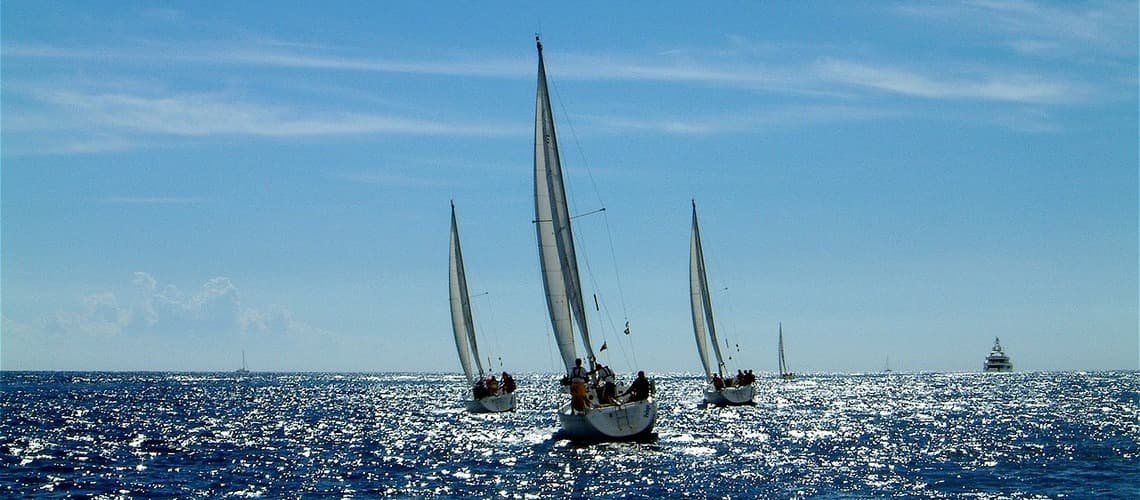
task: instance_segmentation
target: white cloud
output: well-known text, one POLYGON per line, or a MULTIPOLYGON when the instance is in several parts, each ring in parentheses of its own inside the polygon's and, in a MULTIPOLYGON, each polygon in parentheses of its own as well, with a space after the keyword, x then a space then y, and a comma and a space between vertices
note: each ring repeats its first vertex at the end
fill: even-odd
POLYGON ((904 117, 905 113, 882 108, 833 105, 801 105, 772 107, 744 112, 739 111, 725 114, 715 114, 629 118, 620 116, 589 116, 583 117, 595 128, 625 131, 645 131, 679 135, 701 135, 749 132, 778 128, 804 126, 822 123, 871 120, 892 117, 904 117))
POLYGON ((444 185, 445 183, 437 179, 422 177, 411 176, 400 174, 378 171, 362 171, 342 175, 341 178, 350 182, 406 188, 411 187, 435 187, 444 185))
POLYGON ((172 197, 150 196, 115 196, 98 199, 100 202, 110 204, 134 204, 138 205, 149 204, 169 204, 176 205, 209 203, 211 200, 207 198, 195 197, 172 197))
POLYGON ((902 13, 940 23, 952 23, 956 29, 987 32, 1006 37, 1004 43, 1021 53, 1043 55, 1067 55, 1077 53, 1101 53, 1134 58, 1136 50, 1136 3, 1131 1, 1105 1, 1062 3, 1041 3, 1023 0, 973 0, 959 3, 904 3, 897 10, 902 13))
MULTIPOLYGON (((462 123, 413 119, 344 111, 319 113, 307 112, 287 106, 252 103, 235 96, 217 93, 174 93, 150 96, 117 92, 96 92, 68 89, 37 90, 31 95, 50 108, 59 119, 53 123, 70 123, 77 127, 99 129, 112 128, 140 133, 182 136, 239 135, 288 137, 299 136, 372 134, 402 134, 494 136, 515 133, 514 129, 490 124, 462 123)), ((43 119, 40 123, 53 122, 43 119)))
POLYGON ((215 277, 208 280, 195 292, 188 294, 171 285, 161 286, 153 276, 144 272, 135 272, 132 282, 133 290, 121 297, 113 292, 95 293, 83 298, 79 309, 58 312, 43 322, 43 331, 60 336, 90 337, 94 336, 141 335, 176 336, 192 335, 205 337, 262 334, 294 336, 326 335, 327 333, 295 320, 291 312, 281 307, 271 307, 265 310, 247 305, 235 285, 227 277, 215 277))
POLYGON ((270 104, 254 102, 245 96, 223 92, 169 92, 123 88, 131 87, 117 82, 115 90, 103 90, 94 85, 89 88, 22 85, 6 85, 5 97, 9 102, 22 101, 7 108, 3 125, 6 136, 21 139, 10 141, 4 151, 6 155, 56 154, 114 152, 167 144, 189 138, 244 136, 276 138, 400 135, 435 135, 485 137, 525 135, 526 127, 501 124, 410 118, 373 113, 332 109, 306 110, 294 104, 270 104))
POLYGON ((915 71, 880 65, 875 65, 832 59, 825 59, 816 64, 816 71, 823 78, 842 83, 875 89, 880 91, 933 99, 974 99, 1032 103, 1056 103, 1070 101, 1082 93, 1075 86, 1058 79, 1020 75, 982 75, 971 78, 927 75, 915 71))

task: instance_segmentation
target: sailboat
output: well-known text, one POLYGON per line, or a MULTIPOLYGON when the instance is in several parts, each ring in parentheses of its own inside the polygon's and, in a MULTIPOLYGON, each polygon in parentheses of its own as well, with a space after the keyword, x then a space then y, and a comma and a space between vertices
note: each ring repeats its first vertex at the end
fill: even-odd
POLYGON ((787 366, 784 351, 784 347, 782 331, 782 323, 779 324, 778 349, 778 356, 779 360, 778 363, 779 377, 783 380, 790 380, 796 377, 794 373, 790 372, 787 366))
POLYGON ((479 357, 457 226, 454 204, 452 202, 449 261, 450 305, 454 338, 460 362, 467 381, 468 394, 471 398, 464 401, 466 410, 471 413, 488 413, 510 411, 516 409, 516 399, 512 381, 503 380, 501 388, 491 375, 490 380, 495 382, 494 386, 489 386, 479 357))
MULTIPOLYGON (((733 405, 752 404, 754 395, 754 385, 746 377, 743 381, 738 376, 734 383, 726 383, 726 369, 716 332, 712 306, 707 278, 696 208, 693 200, 690 254, 690 292, 693 327, 699 357, 706 376, 705 399, 707 403, 717 405, 733 405), (708 351, 708 342, 711 341, 716 360, 715 371, 710 362, 708 351)), ((728 381, 733 381, 731 374, 728 374, 728 381)))
POLYGON ((250 373, 248 369, 247 369, 245 352, 246 351, 242 350, 242 365, 240 369, 236 370, 235 374, 241 375, 245 375, 250 373))
MULTIPOLYGON (((534 181, 536 234, 545 295, 555 340, 568 375, 575 372, 575 364, 580 362, 574 336, 576 323, 590 368, 596 367, 596 357, 591 343, 579 277, 578 266, 566 198, 546 78, 541 41, 536 37, 538 56, 538 78, 536 95, 534 181)), ((577 405, 582 409, 575 409, 574 399, 559 407, 557 412, 563 435, 573 440, 607 440, 637 438, 650 435, 657 416, 657 405, 651 390, 644 391, 645 398, 616 404, 600 404, 594 391, 585 391, 590 402, 577 405)), ((642 388, 648 387, 640 372, 639 379, 633 383, 642 388)))

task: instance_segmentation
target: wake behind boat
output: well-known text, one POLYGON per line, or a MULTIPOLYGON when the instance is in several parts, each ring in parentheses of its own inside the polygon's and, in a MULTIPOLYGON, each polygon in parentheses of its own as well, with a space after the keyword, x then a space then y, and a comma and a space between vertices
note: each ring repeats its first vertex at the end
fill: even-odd
POLYGON ((706 376, 705 399, 707 403, 720 406, 752 404, 755 392, 751 370, 747 372, 739 371, 735 377, 730 375, 726 377, 726 368, 720 348, 715 325, 695 204, 693 200, 692 207, 692 224, 690 252, 690 292, 692 321, 699 357, 706 376), (710 340, 716 359, 716 369, 712 367, 708 353, 708 344, 710 340))
POLYGON ((587 389, 586 384, 591 375, 596 379, 600 373, 612 380, 612 374, 598 364, 591 344, 563 180, 540 40, 536 37, 538 56, 538 79, 536 96, 534 182, 536 235, 546 300, 556 342, 566 369, 572 397, 571 401, 560 406, 557 412, 564 436, 574 440, 608 440, 637 438, 650 435, 657 416, 657 405, 652 393, 652 386, 642 371, 625 392, 631 396, 626 400, 618 399, 616 385, 609 389, 603 384, 602 398, 596 391, 587 389), (575 321, 591 368, 587 371, 577 353, 574 335, 575 321))
POLYGON ((451 207, 451 224, 449 262, 450 304, 454 338, 461 365, 466 378, 471 398, 464 401, 466 410, 471 413, 486 413, 510 411, 516 409, 515 383, 507 372, 503 372, 501 382, 492 375, 488 375, 482 367, 477 344, 457 226, 454 203, 451 207))

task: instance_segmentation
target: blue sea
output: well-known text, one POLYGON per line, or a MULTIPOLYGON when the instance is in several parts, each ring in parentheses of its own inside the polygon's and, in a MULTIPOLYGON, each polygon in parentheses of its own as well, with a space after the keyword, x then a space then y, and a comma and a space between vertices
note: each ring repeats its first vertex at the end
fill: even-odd
POLYGON ((553 375, 519 375, 519 410, 498 415, 469 415, 462 411, 463 382, 459 376, 438 374, 304 374, 0 372, 0 497, 507 497, 815 497, 1048 498, 1140 498, 1140 372, 1117 372, 810 375, 788 382, 761 378, 754 407, 702 407, 699 376, 656 375, 660 412, 655 438, 642 442, 579 445, 560 438, 554 408, 560 400, 553 375))

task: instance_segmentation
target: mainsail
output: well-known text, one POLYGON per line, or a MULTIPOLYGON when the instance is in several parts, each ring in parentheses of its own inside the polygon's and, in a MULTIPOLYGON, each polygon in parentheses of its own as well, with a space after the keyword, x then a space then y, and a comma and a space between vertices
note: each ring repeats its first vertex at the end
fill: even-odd
POLYGON ((704 257, 695 205, 693 200, 690 257, 690 283, 692 320, 699 354, 706 377, 711 377, 714 372, 709 360, 706 339, 706 334, 711 341, 717 362, 715 373, 723 375, 725 368, 717 337, 705 267, 704 257))
POLYGON ((451 204, 451 222, 449 264, 450 300, 454 339, 462 367, 469 384, 473 384, 477 378, 482 376, 483 370, 478 351, 462 255, 458 233, 454 204, 451 204))
POLYGON ((573 326, 575 320, 590 362, 596 359, 590 341, 581 289, 578 268, 557 145, 554 122, 548 92, 541 42, 537 42, 539 58, 536 100, 534 179, 535 203, 535 223, 544 288, 550 317, 556 341, 567 371, 573 367, 576 354, 573 326))

